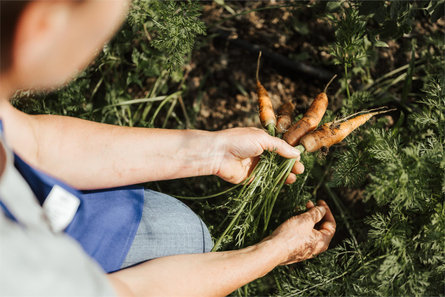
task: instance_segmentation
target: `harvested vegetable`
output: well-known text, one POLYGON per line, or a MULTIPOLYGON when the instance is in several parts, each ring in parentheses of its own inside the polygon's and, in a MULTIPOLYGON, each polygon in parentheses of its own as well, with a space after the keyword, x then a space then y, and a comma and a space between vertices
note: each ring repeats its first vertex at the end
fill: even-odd
POLYGON ((323 147, 329 148, 331 146, 341 141, 353 131, 366 122, 372 117, 378 114, 385 113, 393 110, 380 111, 363 114, 342 122, 337 121, 324 124, 321 128, 306 135, 301 138, 300 142, 305 148, 307 152, 313 152, 323 147))
POLYGON ((328 98, 326 93, 327 89, 336 76, 335 74, 334 77, 329 81, 325 87, 324 91, 317 95, 311 105, 302 118, 293 125, 291 127, 283 136, 283 139, 291 145, 294 146, 299 143, 300 139, 307 133, 314 130, 318 125, 322 118, 327 108, 328 104, 328 98))
POLYGON ((257 62, 256 79, 256 85, 258 98, 259 110, 259 114, 260 120, 262 124, 269 132, 269 134, 273 135, 275 134, 276 118, 271 100, 266 90, 259 80, 259 70, 261 54, 260 50, 257 62))
POLYGON ((294 111, 295 107, 295 106, 292 102, 288 101, 289 102, 285 102, 283 105, 282 104, 278 110, 277 131, 279 133, 285 133, 288 129, 290 126, 292 122, 292 115, 294 111))

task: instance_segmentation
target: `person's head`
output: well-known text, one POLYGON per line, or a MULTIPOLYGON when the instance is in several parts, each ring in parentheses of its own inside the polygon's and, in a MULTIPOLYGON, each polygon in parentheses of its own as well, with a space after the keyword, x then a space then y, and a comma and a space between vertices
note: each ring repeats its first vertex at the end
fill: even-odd
POLYGON ((120 25, 127 11, 129 0, 30 0, 26 1, 16 0, 1 0, 1 21, 0 84, 7 85, 11 88, 40 89, 50 89, 59 86, 67 81, 89 64, 102 47, 112 36, 120 25))

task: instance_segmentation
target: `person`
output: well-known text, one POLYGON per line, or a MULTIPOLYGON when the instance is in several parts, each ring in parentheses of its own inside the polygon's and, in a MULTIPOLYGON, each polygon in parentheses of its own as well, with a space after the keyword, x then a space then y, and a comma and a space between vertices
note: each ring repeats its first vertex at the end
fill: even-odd
MULTIPOLYGON (((1 0, 0 118, 1 122, 0 159, 0 230, 2 246, 0 252, 0 291, 2 295, 89 296, 181 296, 224 296, 245 284, 266 274, 278 265, 286 265, 311 258, 327 249, 336 227, 334 218, 326 202, 307 203, 308 211, 284 222, 269 236, 257 244, 238 250, 209 253, 211 240, 205 225, 182 203, 164 194, 127 186, 150 181, 207 175, 215 175, 229 182, 238 183, 244 180, 264 150, 276 150, 282 157, 299 159, 299 152, 284 142, 257 128, 237 128, 213 132, 194 130, 173 130, 118 127, 69 117, 48 115, 27 115, 12 107, 8 99, 19 89, 50 90, 65 84, 90 63, 98 51, 112 36, 124 19, 129 5, 129 0, 109 0, 11 1, 1 0)), ((299 161, 285 182, 292 183, 305 168, 299 161)))

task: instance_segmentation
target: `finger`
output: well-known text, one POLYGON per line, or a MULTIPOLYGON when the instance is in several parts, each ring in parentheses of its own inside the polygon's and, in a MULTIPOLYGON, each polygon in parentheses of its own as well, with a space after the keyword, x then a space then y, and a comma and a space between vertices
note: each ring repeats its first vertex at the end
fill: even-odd
POLYGON ((290 173, 286 179, 285 182, 287 184, 291 184, 295 182, 296 180, 296 175, 294 173, 290 173))
POLYGON ((320 223, 320 227, 318 231, 328 238, 332 238, 333 237, 335 233, 336 227, 335 223, 329 222, 330 221, 326 221, 321 224, 320 223))
POLYGON ((324 235, 325 234, 319 233, 318 234, 316 237, 317 238, 317 242, 314 248, 313 253, 313 254, 317 255, 327 250, 331 241, 332 237, 324 235))
MULTIPOLYGON (((315 206, 313 202, 309 200, 306 204, 306 207, 308 210, 314 207, 315 206)), ((301 209, 297 206, 295 209, 296 212, 299 212, 301 209)))
POLYGON ((271 135, 266 134, 267 138, 266 137, 262 143, 262 146, 264 150, 275 151, 280 155, 285 158, 295 159, 300 160, 300 154, 301 154, 299 150, 293 147, 283 140, 279 138, 270 136, 271 135))
POLYGON ((303 215, 310 217, 310 218, 314 224, 318 223, 324 216, 326 213, 326 208, 322 206, 316 206, 310 209, 305 213, 303 215))
POLYGON ((247 174, 248 177, 252 172, 256 166, 260 159, 259 157, 255 157, 251 159, 250 160, 251 164, 248 164, 249 168, 247 174))
POLYGON ((306 208, 309 209, 313 208, 315 206, 313 202, 309 200, 306 205, 306 208))
POLYGON ((295 174, 301 174, 303 173, 305 168, 303 164, 302 163, 297 161, 296 163, 295 161, 294 167, 293 165, 292 172, 295 174))
POLYGON ((285 183, 287 184, 291 184, 295 182, 297 177, 296 178, 296 174, 302 174, 304 171, 304 165, 301 163, 297 161, 296 162, 293 167, 292 171, 288 176, 286 179, 285 183))
MULTIPOLYGON (((329 207, 325 201, 323 200, 319 200, 318 202, 317 200, 317 205, 323 206, 326 210, 326 213, 323 219, 324 222, 328 222, 329 223, 328 226, 331 225, 335 226, 334 227, 334 231, 335 233, 336 223, 335 219, 329 207)), ((322 228, 322 225, 321 226, 322 228)))

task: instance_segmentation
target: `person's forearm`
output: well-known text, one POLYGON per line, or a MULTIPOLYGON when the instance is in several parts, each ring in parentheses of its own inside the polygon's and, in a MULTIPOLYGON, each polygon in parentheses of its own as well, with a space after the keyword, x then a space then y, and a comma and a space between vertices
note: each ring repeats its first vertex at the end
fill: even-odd
POLYGON ((109 275, 111 281, 118 289, 122 287, 130 289, 135 296, 225 296, 243 285, 263 276, 282 262, 283 256, 271 240, 266 240, 256 245, 236 251, 206 253, 202 254, 193 254, 172 256, 155 259, 144 263, 109 275))
POLYGON ((16 152, 33 165, 51 174, 80 189, 92 189, 119 186, 157 180, 161 180, 211 174, 215 173, 217 159, 215 145, 209 132, 194 130, 176 130, 133 128, 108 125, 67 117, 46 115, 30 116, 19 112, 15 110, 13 116, 9 114, 4 117, 7 139, 13 147, 16 152))

